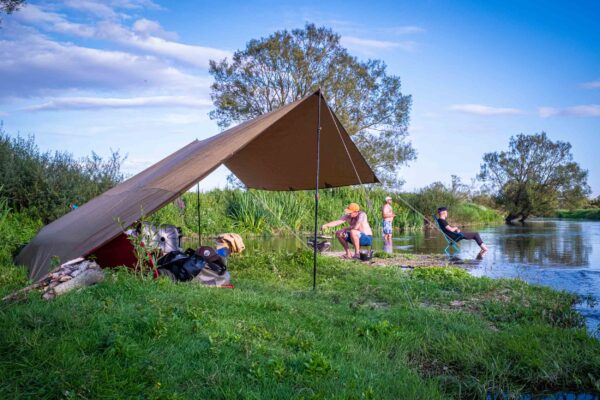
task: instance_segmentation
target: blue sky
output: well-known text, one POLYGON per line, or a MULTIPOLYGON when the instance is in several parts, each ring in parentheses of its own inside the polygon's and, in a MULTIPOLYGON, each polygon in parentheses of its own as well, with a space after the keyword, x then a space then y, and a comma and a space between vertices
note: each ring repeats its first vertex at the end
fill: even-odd
MULTIPOLYGON (((600 146, 600 23, 600 3, 595 1, 451 1, 235 2, 162 1, 144 0, 67 0, 63 1, 32 1, 19 12, 3 18, 0 34, 0 117, 8 134, 33 134, 42 149, 67 150, 81 157, 93 151, 106 156, 112 148, 128 155, 125 168, 128 173, 136 173, 196 138, 205 138, 220 131, 207 114, 211 110, 208 60, 228 57, 251 39, 266 36, 277 30, 301 27, 307 22, 331 28, 342 36, 342 44, 360 59, 375 58, 386 61, 389 73, 401 76, 405 93, 414 96, 409 137, 418 153, 418 159, 399 171, 409 191, 437 181, 449 182, 451 174, 459 175, 467 184, 478 174, 483 153, 507 148, 510 136, 545 131, 551 139, 571 142, 575 159, 587 170, 594 196, 600 195, 600 164, 597 159, 600 146)), ((227 172, 221 169, 200 184, 205 188, 224 185, 227 172)))

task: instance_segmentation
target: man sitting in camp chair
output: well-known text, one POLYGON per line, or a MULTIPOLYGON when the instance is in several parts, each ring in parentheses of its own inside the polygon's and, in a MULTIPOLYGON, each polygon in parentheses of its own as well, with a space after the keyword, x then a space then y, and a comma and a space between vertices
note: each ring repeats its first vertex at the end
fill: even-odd
POLYGON ((349 226, 336 232, 336 236, 344 248, 345 252, 344 258, 360 258, 360 246, 370 246, 372 243, 372 231, 367 219, 367 215, 364 211, 360 211, 359 204, 352 203, 344 210, 344 214, 338 220, 332 221, 326 224, 322 225, 322 230, 334 227, 348 222, 349 226), (349 243, 352 243, 355 251, 353 256, 349 247, 349 243))
POLYGON ((441 207, 437 209, 438 213, 438 220, 439 226, 443 233, 447 236, 452 240, 456 242, 462 239, 471 240, 475 240, 480 247, 483 253, 488 250, 487 246, 484 244, 478 232, 462 232, 458 227, 454 227, 448 224, 446 220, 448 215, 447 207, 441 207))

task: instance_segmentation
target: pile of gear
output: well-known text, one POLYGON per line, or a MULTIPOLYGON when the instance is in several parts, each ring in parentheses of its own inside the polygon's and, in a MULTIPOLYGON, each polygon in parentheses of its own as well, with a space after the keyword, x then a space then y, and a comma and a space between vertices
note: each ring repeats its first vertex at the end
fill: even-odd
POLYGON ((211 286, 226 287, 231 287, 231 277, 227 270, 228 264, 228 258, 230 254, 241 253, 245 248, 243 241, 238 234, 230 233, 219 235, 216 240, 216 248, 209 246, 200 246, 197 250, 189 249, 184 251, 181 247, 181 230, 173 225, 162 225, 157 227, 146 223, 141 232, 144 236, 149 247, 158 247, 162 255, 156 262, 157 276, 164 276, 176 281, 186 282, 191 281, 211 286))

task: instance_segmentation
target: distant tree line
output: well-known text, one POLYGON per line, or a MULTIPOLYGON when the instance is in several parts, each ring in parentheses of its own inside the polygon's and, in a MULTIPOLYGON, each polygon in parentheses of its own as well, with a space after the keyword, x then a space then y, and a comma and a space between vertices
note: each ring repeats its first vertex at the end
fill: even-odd
POLYGON ((123 180, 124 176, 120 169, 125 158, 120 155, 118 151, 113 152, 106 160, 95 153, 81 159, 77 159, 67 152, 41 152, 32 137, 11 137, 0 128, 0 195, 7 203, 10 208, 16 211, 26 211, 48 223, 68 212, 71 204, 80 205, 107 190, 123 180))

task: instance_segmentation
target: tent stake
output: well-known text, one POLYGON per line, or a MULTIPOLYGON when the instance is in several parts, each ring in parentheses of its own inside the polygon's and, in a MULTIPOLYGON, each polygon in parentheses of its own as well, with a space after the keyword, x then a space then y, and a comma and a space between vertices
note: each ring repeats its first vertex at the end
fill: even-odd
POLYGON ((319 196, 319 186, 320 164, 320 145, 321 123, 321 88, 319 88, 318 93, 319 98, 318 101, 318 113, 317 128, 316 137, 317 141, 316 154, 316 179, 315 202, 315 220, 314 225, 313 258, 313 290, 316 290, 317 261, 317 242, 318 220, 319 196))
POLYGON ((197 184, 197 210, 198 230, 198 247, 202 247, 201 228, 200 205, 200 192, 199 181, 197 184))

